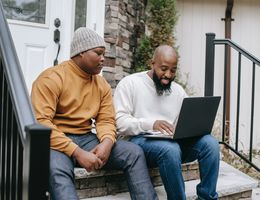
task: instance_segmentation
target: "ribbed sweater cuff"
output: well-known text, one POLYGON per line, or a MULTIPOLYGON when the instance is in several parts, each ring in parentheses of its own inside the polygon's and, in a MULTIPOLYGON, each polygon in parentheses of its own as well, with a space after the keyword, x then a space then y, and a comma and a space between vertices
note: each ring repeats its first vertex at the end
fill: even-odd
POLYGON ((70 142, 69 144, 64 151, 64 153, 70 157, 78 146, 78 145, 73 142, 70 142))
POLYGON ((114 144, 116 140, 114 136, 113 138, 113 136, 109 134, 106 134, 104 135, 100 138, 100 142, 101 142, 106 138, 107 138, 111 139, 114 144))
POLYGON ((153 130, 153 125, 155 121, 156 120, 148 119, 142 119, 141 122, 141 128, 145 131, 149 130, 153 130))

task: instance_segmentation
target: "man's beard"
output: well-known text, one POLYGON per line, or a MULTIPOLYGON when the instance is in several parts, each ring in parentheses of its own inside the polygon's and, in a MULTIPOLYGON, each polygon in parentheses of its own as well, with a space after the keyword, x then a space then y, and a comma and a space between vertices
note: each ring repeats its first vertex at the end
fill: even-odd
MULTIPOLYGON (((162 84, 161 82, 161 78, 160 80, 154 71, 153 73, 153 78, 152 76, 155 85, 156 91, 158 95, 158 96, 162 96, 164 94, 168 95, 172 92, 171 88, 171 84, 175 77, 171 79, 167 79, 169 80, 169 83, 167 84, 162 84)), ((166 79, 165 77, 164 79, 166 79)))

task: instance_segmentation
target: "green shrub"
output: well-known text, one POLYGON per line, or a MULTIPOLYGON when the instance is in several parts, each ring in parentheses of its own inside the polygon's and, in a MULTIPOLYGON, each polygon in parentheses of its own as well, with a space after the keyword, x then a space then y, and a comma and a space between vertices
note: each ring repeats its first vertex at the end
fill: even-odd
POLYGON ((152 56, 153 50, 152 46, 151 45, 150 38, 147 36, 145 35, 141 38, 140 43, 136 51, 135 58, 135 63, 137 67, 136 67, 135 71, 138 72, 146 70, 147 68, 150 64, 150 60, 152 56))
POLYGON ((149 34, 142 36, 138 43, 136 51, 134 55, 134 71, 137 72, 147 70, 150 68, 150 62, 155 48, 162 44, 167 44, 174 47, 175 46, 174 29, 176 25, 177 19, 176 0, 149 0, 146 9, 145 23, 147 26, 147 31, 149 34))

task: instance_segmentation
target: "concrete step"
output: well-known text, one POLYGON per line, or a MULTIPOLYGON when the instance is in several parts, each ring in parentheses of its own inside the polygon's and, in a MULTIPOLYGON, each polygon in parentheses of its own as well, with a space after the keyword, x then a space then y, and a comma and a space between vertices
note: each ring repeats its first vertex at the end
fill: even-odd
MULTIPOLYGON (((250 177, 229 165, 222 161, 220 167, 220 172, 217 186, 217 190, 219 195, 219 200, 259 200, 260 198, 260 193, 258 189, 256 189, 252 196, 252 190, 258 187, 258 181, 250 177)), ((186 193, 187 195, 187 200, 194 200, 197 198, 196 193, 196 186, 199 182, 199 180, 191 180, 185 182, 186 193)), ((81 200, 130 200, 129 192, 125 192, 114 195, 109 195, 101 197, 87 198, 81 200)), ((165 191, 163 186, 155 187, 160 200, 166 200, 167 198, 165 191)))
MULTIPOLYGON (((102 196, 113 195, 124 192, 128 191, 127 184, 124 176, 122 171, 114 170, 101 170, 94 172, 89 173, 85 169, 81 168, 75 168, 75 175, 77 192, 80 198, 86 198, 102 196)), ((194 180, 199 179, 199 174, 198 165, 196 161, 191 163, 185 164, 182 165, 182 171, 185 181, 194 180)), ((150 175, 154 186, 161 186, 162 183, 158 168, 154 168, 149 170, 150 175)))

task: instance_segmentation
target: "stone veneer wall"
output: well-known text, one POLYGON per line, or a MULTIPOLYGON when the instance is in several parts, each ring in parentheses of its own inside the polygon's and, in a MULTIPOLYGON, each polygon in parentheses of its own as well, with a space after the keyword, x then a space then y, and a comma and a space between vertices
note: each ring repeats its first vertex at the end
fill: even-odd
POLYGON ((125 76, 132 72, 133 62, 133 54, 136 48, 137 41, 141 34, 145 32, 144 17, 145 7, 147 0, 106 0, 105 17, 104 37, 106 42, 107 48, 105 57, 105 61, 103 71, 103 75, 110 84, 112 88, 115 88, 117 83, 125 76))

